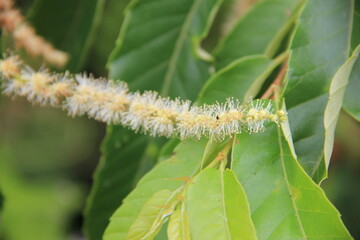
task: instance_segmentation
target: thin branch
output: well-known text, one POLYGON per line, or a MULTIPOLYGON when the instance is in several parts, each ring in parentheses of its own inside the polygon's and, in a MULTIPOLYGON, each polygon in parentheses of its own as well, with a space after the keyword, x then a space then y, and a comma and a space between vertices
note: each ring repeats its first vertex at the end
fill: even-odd
POLYGON ((288 62, 286 61, 285 61, 280 70, 277 76, 274 81, 261 97, 261 99, 273 99, 273 96, 276 89, 281 86, 283 81, 285 77, 288 66, 288 62))

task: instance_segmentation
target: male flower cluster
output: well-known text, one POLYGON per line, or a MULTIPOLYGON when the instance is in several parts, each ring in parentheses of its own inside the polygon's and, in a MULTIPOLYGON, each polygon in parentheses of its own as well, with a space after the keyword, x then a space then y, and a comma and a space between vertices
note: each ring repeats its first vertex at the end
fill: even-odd
POLYGON ((237 100, 229 99, 223 104, 217 104, 198 106, 187 100, 165 98, 152 91, 130 93, 126 83, 97 78, 84 74, 72 75, 68 73, 60 74, 51 74, 46 68, 36 71, 24 63, 16 56, 11 56, 0 61, 0 71, 5 81, 3 85, 4 93, 9 95, 26 97, 30 101, 41 105, 62 106, 72 117, 86 114, 90 117, 109 124, 120 124, 136 131, 140 131, 155 136, 163 136, 167 137, 176 136, 182 138, 199 138, 203 136, 210 138, 223 139, 245 130, 252 133, 263 131, 265 122, 273 122, 278 123, 286 119, 286 113, 282 111, 274 112, 270 104, 260 99, 242 106, 237 100))

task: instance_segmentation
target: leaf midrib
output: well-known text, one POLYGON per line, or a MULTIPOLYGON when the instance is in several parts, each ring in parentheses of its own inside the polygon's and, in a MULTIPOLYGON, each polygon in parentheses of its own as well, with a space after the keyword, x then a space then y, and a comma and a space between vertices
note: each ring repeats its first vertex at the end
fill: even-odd
MULTIPOLYGON (((119 234, 123 234, 127 235, 128 234, 131 227, 134 223, 136 221, 137 217, 136 217, 130 225, 127 230, 124 231, 124 229, 120 232, 116 233, 112 233, 106 235, 108 236, 111 236, 119 234)), ((193 171, 191 172, 190 176, 194 177, 200 172, 201 162, 195 166, 193 171)), ((180 185, 177 189, 173 190, 174 192, 179 193, 179 189, 181 189, 186 185, 184 184, 182 185, 180 185)), ((124 216, 114 216, 113 214, 112 218, 124 218, 124 216)), ((155 179, 147 181, 147 184, 154 180, 155 179)), ((141 198, 142 197, 137 197, 133 199, 132 200, 141 198)), ((148 197, 141 196, 144 198, 148 199, 148 197)), ((160 164, 166 164, 166 162, 164 162, 160 164)), ((130 216, 130 221, 132 217, 133 216, 130 216)), ((124 202, 128 199, 126 198, 124 202)), ((138 215, 140 212, 139 210, 139 212, 138 215)), ((170 191, 172 191, 171 189, 170 191)))
MULTIPOLYGON (((161 225, 162 218, 165 207, 161 207, 161 208, 154 221, 150 229, 145 235, 142 239, 146 239, 150 236, 157 230, 157 226, 161 225)), ((167 206, 173 199, 174 201, 175 196, 182 190, 183 186, 180 187, 174 191, 166 201, 164 205, 165 206, 167 206)))
POLYGON ((226 233, 229 239, 231 240, 232 238, 229 227, 228 222, 227 213, 226 215, 226 210, 225 197, 224 174, 223 170, 220 170, 220 174, 221 188, 221 202, 223 214, 225 223, 226 233))
POLYGON ((160 93, 163 97, 168 95, 171 84, 176 68, 176 66, 180 56, 180 54, 185 42, 188 30, 190 29, 192 20, 202 0, 194 0, 194 2, 192 6, 191 7, 190 11, 183 24, 180 31, 179 36, 176 42, 175 47, 170 59, 168 68, 165 75, 164 80, 163 86, 160 93))
POLYGON ((282 169, 284 177, 284 178, 288 192, 289 193, 293 208, 295 212, 295 216, 302 234, 303 239, 307 239, 307 238, 304 227, 302 224, 301 219, 300 220, 298 209, 295 200, 291 191, 291 186, 289 182, 286 170, 286 167, 284 162, 285 160, 283 156, 284 155, 283 146, 282 147, 283 141, 282 143, 280 128, 278 127, 277 129, 278 141, 280 153, 280 157, 282 169))
POLYGON ((180 217, 180 224, 182 236, 183 240, 189 240, 188 237, 186 230, 186 226, 187 227, 189 226, 184 224, 188 224, 188 222, 185 222, 185 217, 186 219, 185 213, 186 215, 185 201, 183 201, 181 205, 180 214, 179 219, 180 217))

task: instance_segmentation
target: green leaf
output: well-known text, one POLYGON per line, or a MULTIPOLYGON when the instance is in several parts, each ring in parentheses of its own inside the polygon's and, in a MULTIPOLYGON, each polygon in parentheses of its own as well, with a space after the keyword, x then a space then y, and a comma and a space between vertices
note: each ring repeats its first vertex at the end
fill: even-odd
MULTIPOLYGON (((344 96, 349 80, 350 75, 352 71, 353 67, 356 62, 360 62, 358 57, 360 52, 360 44, 353 54, 340 68, 335 75, 331 83, 328 103, 325 110, 324 122, 325 132, 324 155, 326 167, 328 168, 334 144, 335 130, 337 122, 343 103, 344 96)), ((359 80, 360 78, 356 79, 359 80)))
POLYGON ((271 58, 276 52, 281 42, 286 35, 294 21, 294 20, 297 15, 297 9, 302 0, 263 0, 253 6, 237 23, 229 34, 224 37, 215 50, 215 54, 217 61, 217 66, 221 68, 233 61, 246 55, 259 54, 265 54, 271 58))
POLYGON ((203 169, 207 167, 210 163, 219 157, 219 154, 222 154, 222 151, 227 148, 231 140, 228 138, 222 141, 219 141, 212 138, 213 139, 210 139, 205 149, 204 154, 201 165, 201 169, 203 169))
POLYGON ((103 5, 105 1, 101 0, 36 0, 32 8, 29 13, 28 18, 39 34, 51 42, 57 48, 67 52, 70 54, 70 59, 66 68, 75 72, 80 70, 85 60, 90 46, 92 42, 97 25, 103 10, 103 5))
POLYGON ((147 136, 136 134, 129 130, 118 126, 109 126, 106 137, 102 145, 102 156, 96 170, 94 177, 94 183, 87 201, 85 213, 84 231, 89 239, 101 239, 103 233, 109 222, 110 217, 118 207, 126 196, 133 188, 137 182, 156 162, 162 141, 162 139, 153 139, 147 136))
POLYGON ((168 222, 165 222, 162 226, 160 230, 155 237, 154 240, 168 240, 167 234, 167 230, 168 222))
POLYGON ((261 55, 256 55, 240 58, 219 71, 210 78, 201 91, 199 98, 201 103, 208 103, 223 102, 231 96, 244 102, 248 101, 251 97, 255 97, 258 93, 262 85, 266 79, 277 66, 283 61, 287 54, 282 54, 276 60, 272 60, 265 56, 261 55))
POLYGON ((182 202, 180 206, 175 211, 171 216, 169 222, 167 230, 168 239, 171 240, 191 240, 190 233, 188 216, 187 212, 185 208, 185 202, 182 202))
POLYGON ((140 180, 136 187, 125 199, 123 203, 116 211, 113 215, 104 235, 104 240, 117 240, 126 239, 131 226, 138 217, 146 201, 154 194, 160 190, 165 189, 173 192, 183 186, 185 181, 195 175, 199 171, 204 150, 207 144, 207 139, 196 141, 185 141, 178 145, 173 156, 167 160, 160 163, 156 166, 140 180))
POLYGON ((91 69, 91 72, 98 76, 104 76, 107 74, 106 69, 106 63, 111 52, 114 49, 116 40, 122 23, 124 18, 123 12, 130 0, 106 0, 104 4, 104 10, 98 27, 91 45, 89 53, 85 63, 86 69, 91 69))
POLYGON ((135 221, 131 226, 128 234, 127 239, 131 240, 144 239, 152 240, 160 230, 162 225, 169 215, 171 215, 174 211, 174 207, 177 202, 176 196, 180 193, 170 191, 165 189, 157 192, 148 199, 142 208, 137 219, 135 221))
POLYGON ((161 162, 169 158, 173 155, 174 151, 174 150, 179 143, 180 143, 180 139, 176 138, 172 138, 162 147, 160 152, 159 155, 158 162, 161 162))
POLYGON ((194 99, 197 95, 199 90, 209 75, 209 64, 203 61, 199 55, 203 52, 200 48, 200 42, 206 35, 216 12, 222 0, 191 0, 173 1, 161 0, 157 1, 149 0, 137 1, 139 0, 133 0, 126 12, 126 17, 117 42, 117 46, 112 53, 109 64, 110 78, 120 78, 128 82, 131 89, 142 90, 155 90, 159 92, 164 96, 168 95, 173 97, 180 96, 186 99, 194 99))
POLYGON ((256 134, 238 134, 234 142, 231 168, 236 173, 237 177, 244 188, 249 201, 252 219, 259 239, 274 240, 283 239, 300 240, 325 239, 329 240, 334 239, 352 239, 342 222, 339 213, 326 197, 322 189, 307 175, 294 156, 289 145, 292 143, 290 138, 288 143, 284 136, 290 136, 290 132, 282 133, 280 128, 274 124, 269 125, 265 132, 256 134))
MULTIPOLYGON (((348 87, 347 87, 344 99, 344 103, 343 107, 350 115, 358 121, 360 121, 360 100, 357 93, 360 91, 360 60, 358 59, 355 63, 350 77, 348 87)), ((360 2, 359 0, 355 0, 354 14, 353 19, 352 33, 351 44, 351 48, 354 49, 360 44, 360 2)))
POLYGON ((212 168, 208 168, 197 175, 191 183, 186 194, 186 207, 188 212, 191 235, 193 239, 243 239, 256 239, 255 230, 250 217, 250 212, 246 196, 241 186, 232 171, 228 170, 224 171, 212 168))
POLYGON ((234 237, 230 239, 236 239, 236 235, 241 237, 238 239, 257 239, 256 235, 256 231, 250 215, 250 209, 245 191, 239 182, 235 174, 232 170, 228 169, 223 172, 223 184, 224 196, 225 200, 224 203, 226 207, 226 215, 228 219, 229 228, 234 237))
MULTIPOLYGON (((178 1, 174 2, 162 1, 138 1, 134 0, 128 8, 118 41, 117 45, 109 61, 110 77, 127 81, 134 90, 144 89, 148 90, 157 87, 163 89, 163 95, 169 94, 173 97, 185 94, 187 98, 194 98, 199 88, 193 87, 199 79, 199 85, 208 78, 208 65, 193 55, 192 48, 199 48, 199 42, 206 33, 220 1, 178 1), (160 62, 161 73, 156 69, 148 71, 148 64, 156 64, 160 62), (182 88, 180 77, 188 80, 186 90, 182 88), (165 84, 170 84, 173 91, 166 90, 169 86, 161 87, 165 84), (193 94, 188 95, 188 89, 193 90, 193 94), (177 67, 170 77, 173 67, 177 67), (167 57, 164 63, 164 56, 167 57), (186 78, 191 75, 191 79, 186 78)), ((131 138, 134 143, 142 142, 141 146, 130 148, 112 148, 121 135, 131 135, 130 131, 125 134, 121 127, 113 127, 112 134, 104 145, 107 149, 107 155, 102 158, 104 163, 100 165, 95 178, 95 186, 89 201, 91 205, 86 208, 95 208, 87 217, 92 224, 85 224, 89 239, 94 233, 94 239, 99 239, 111 213, 119 206, 124 196, 130 191, 133 183, 137 181, 131 178, 135 175, 138 179, 142 174, 134 174, 136 168, 146 165, 147 153, 143 153, 145 148, 150 149, 153 144, 148 137, 143 136, 131 138), (106 187, 108 181, 115 182, 110 188, 106 187), (125 169, 121 175, 116 170, 120 168, 125 169), (99 216, 100 211, 105 214, 99 216), (127 153, 123 157, 122 152, 127 153), (143 160, 139 157, 143 155, 143 160)))
POLYGON ((337 70, 345 61, 348 55, 349 49, 353 4, 353 0, 309 0, 300 17, 291 45, 291 54, 287 77, 287 86, 284 95, 286 103, 291 130, 298 159, 308 174, 319 183, 326 175, 326 165, 323 157, 325 132, 324 123, 324 113, 327 102, 331 80, 337 70))
POLYGON ((349 83, 346 89, 344 100, 344 109, 358 121, 360 121, 360 102, 359 98, 360 86, 360 58, 358 58, 354 64, 349 80, 349 83))
POLYGON ((110 217, 125 197, 132 189, 135 183, 135 176, 140 164, 141 160, 144 156, 144 153, 149 141, 147 136, 140 136, 126 129, 119 127, 109 126, 107 130, 107 134, 102 146, 102 156, 94 176, 94 183, 87 201, 85 213, 84 231, 89 239, 100 239, 105 229, 109 222, 110 217))

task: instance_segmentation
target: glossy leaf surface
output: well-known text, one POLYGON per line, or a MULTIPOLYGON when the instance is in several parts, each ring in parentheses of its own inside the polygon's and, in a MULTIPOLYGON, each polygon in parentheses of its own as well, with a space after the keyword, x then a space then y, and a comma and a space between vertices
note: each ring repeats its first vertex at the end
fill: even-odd
POLYGON ((294 20, 294 16, 297 8, 302 1, 300 0, 263 0, 253 6, 238 22, 219 44, 215 50, 215 54, 217 61, 217 65, 220 69, 233 61, 248 55, 259 54, 265 54, 271 58, 276 52, 282 40, 285 36, 294 20))
POLYGON ((344 101, 344 109, 358 121, 360 121, 360 103, 359 99, 360 85, 360 59, 358 58, 355 63, 352 70, 350 77, 348 87, 347 85, 344 101))
MULTIPOLYGON (((275 240, 282 239, 302 240, 307 239, 351 239, 351 237, 341 221, 339 213, 326 197, 322 189, 306 174, 292 154, 289 144, 286 140, 280 128, 274 125, 268 127, 264 133, 254 134, 241 134, 237 135, 233 148, 233 160, 231 168, 235 172, 247 195, 250 204, 251 214, 256 230, 259 239, 275 240)), ((284 134, 289 137, 289 132, 284 134)))
POLYGON ((141 160, 144 156, 146 147, 148 143, 148 137, 135 134, 128 130, 120 127, 108 126, 107 135, 102 146, 102 156, 96 170, 94 177, 94 182, 86 205, 85 216, 84 230, 89 239, 101 239, 103 233, 109 222, 109 218, 121 203, 123 198, 131 191, 135 183, 135 176, 140 164, 141 160))
MULTIPOLYGON (((194 98, 200 86, 195 88, 197 80, 200 85, 208 76, 208 65, 193 55, 191 44, 193 40, 200 40, 208 27, 208 19, 212 18, 211 14, 216 10, 218 1, 206 1, 206 5, 201 1, 179 1, 170 3, 166 1, 132 1, 126 13, 125 20, 115 49, 109 62, 110 77, 127 81, 132 89, 152 89, 156 86, 164 90, 164 95, 169 94, 173 97, 185 95, 186 98, 194 98), (187 80, 188 88, 184 89, 179 76, 187 80), (159 69, 148 65, 159 63, 159 69), (170 92, 164 89, 170 88, 174 90, 170 92), (187 78, 190 73, 194 78, 187 78)), ((88 232, 94 231, 94 239, 98 239, 104 228, 110 216, 120 204, 125 195, 129 193, 137 177, 142 175, 135 176, 136 168, 140 167, 143 161, 145 165, 148 158, 156 158, 156 154, 151 154, 152 143, 147 136, 136 136, 127 130, 114 126, 107 137, 109 140, 104 142, 104 148, 108 150, 102 160, 103 162, 98 168, 94 187, 89 201, 88 212, 88 224, 84 224, 88 232), (124 136, 131 146, 114 147, 123 141, 124 136), (150 148, 150 157, 144 150, 150 148), (101 211, 103 215, 99 216, 96 213, 101 211), (119 168, 124 170, 121 172, 116 172, 119 168), (108 187, 109 181, 113 183, 108 187), (128 135, 133 137, 127 139, 128 135)))
POLYGON ((192 239, 220 239, 224 240, 229 239, 247 239, 251 240, 256 238, 255 230, 250 217, 250 212, 246 196, 232 171, 228 170, 224 172, 218 169, 208 168, 195 177, 190 186, 186 194, 186 207, 188 212, 191 235, 192 239))
POLYGON ((128 234, 127 239, 137 240, 138 239, 153 239, 160 230, 164 222, 169 215, 173 213, 174 206, 176 202, 176 193, 165 189, 157 192, 148 199, 143 206, 139 215, 135 221, 131 226, 128 234))
POLYGON ((159 154, 158 162, 160 162, 166 160, 172 156, 177 145, 181 142, 180 139, 174 138, 166 142, 162 147, 159 154))
POLYGON ((111 217, 111 221, 105 233, 104 238, 106 240, 117 240, 126 239, 130 228, 139 215, 145 203, 152 195, 160 190, 165 189, 171 191, 175 191, 185 184, 183 183, 199 171, 203 154, 207 143, 206 139, 198 141, 183 141, 175 150, 175 155, 167 160, 160 163, 156 166, 140 180, 137 186, 125 199, 123 203, 111 217))
POLYGON ((318 182, 322 180, 326 175, 326 167, 323 156, 325 131, 324 124, 324 113, 327 103, 329 90, 331 81, 336 71, 345 61, 348 56, 352 18, 353 0, 309 0, 299 18, 297 27, 291 43, 291 53, 287 77, 287 86, 284 95, 286 103, 291 130, 298 159, 308 174, 318 182), (327 11, 323 11, 326 6, 327 11))
POLYGON ((207 103, 209 104, 217 102, 225 102, 227 98, 232 97, 243 102, 249 101, 253 97, 257 95, 262 85, 266 79, 276 67, 280 64, 284 57, 281 57, 275 60, 272 60, 262 55, 247 56, 249 57, 240 58, 214 74, 205 85, 200 94, 199 98, 201 103, 207 103))
MULTIPOLYGON (((357 60, 354 66, 350 77, 348 86, 346 90, 344 101, 344 109, 353 117, 358 121, 360 121, 360 103, 359 96, 358 92, 360 91, 360 60, 357 60)), ((351 46, 354 50, 360 43, 360 0, 355 0, 355 3, 353 19, 352 33, 351 40, 351 46)))
POLYGON ((209 75, 209 64, 200 59, 199 54, 203 52, 199 46, 201 39, 205 37, 211 22, 221 0, 190 0, 174 1, 160 0, 156 1, 150 0, 133 1, 126 13, 126 17, 121 32, 117 41, 117 46, 112 54, 109 65, 111 78, 120 78, 130 83, 130 88, 140 90, 156 90, 163 95, 168 95, 173 97, 178 96, 188 99, 194 99, 197 95, 199 90, 209 75))
POLYGON ((182 202, 180 207, 171 215, 168 226, 167 231, 167 235, 169 240, 189 240, 191 239, 190 234, 189 222, 188 218, 188 214, 186 210, 185 204, 186 203, 182 202))
MULTIPOLYGON (((326 167, 330 166, 329 165, 333 148, 335 135, 335 131, 337 122, 343 103, 344 96, 349 80, 350 74, 351 76, 354 64, 359 61, 360 45, 355 51, 352 56, 348 59, 344 65, 342 65, 335 75, 331 83, 328 103, 325 110, 324 123, 325 131, 324 155, 326 167)), ((355 89, 351 89, 354 86, 349 86, 352 91, 355 89)), ((354 69, 354 73, 358 70, 354 69)), ((360 80, 360 78, 357 79, 360 80)))

